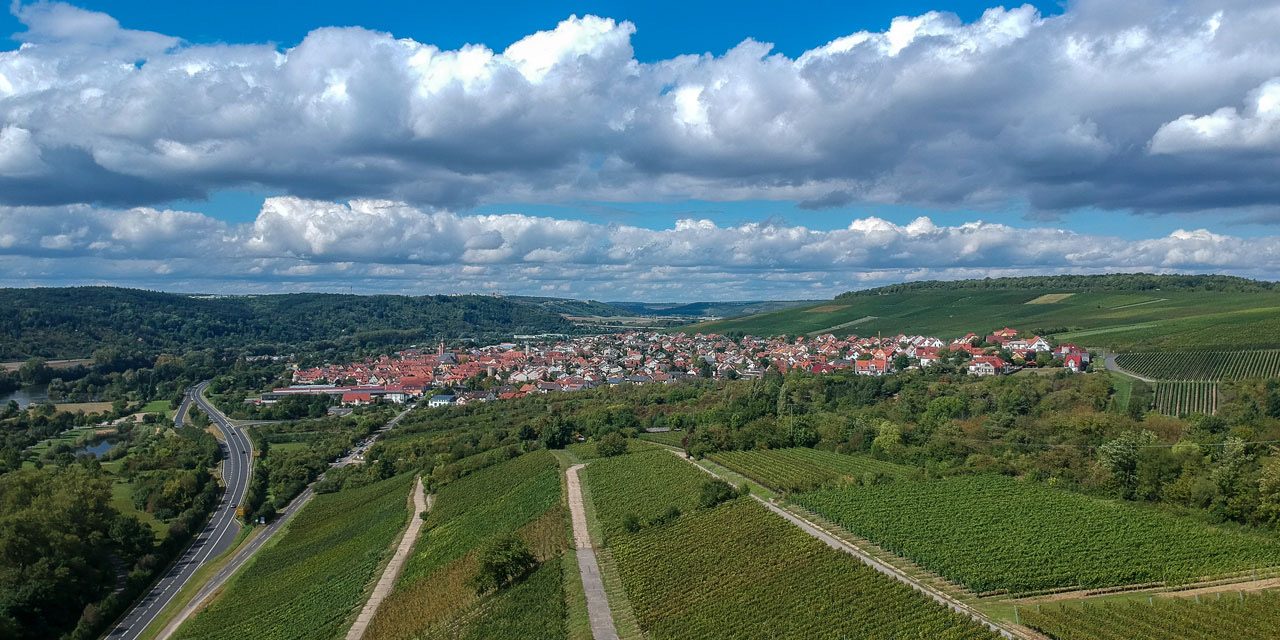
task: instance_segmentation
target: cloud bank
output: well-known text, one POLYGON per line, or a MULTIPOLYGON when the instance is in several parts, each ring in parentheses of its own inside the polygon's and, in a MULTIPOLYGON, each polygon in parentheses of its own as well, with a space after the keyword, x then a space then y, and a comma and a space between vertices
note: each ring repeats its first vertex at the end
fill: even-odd
POLYGON ((91 203, 130 207, 203 196, 216 189, 256 187, 313 199, 381 198, 454 209, 482 202, 513 201, 777 198, 801 201, 813 209, 859 201, 974 208, 1020 205, 1044 213, 1083 207, 1151 212, 1224 210, 1274 213, 1279 181, 1280 4, 1252 1, 1079 0, 1059 16, 1043 17, 1031 6, 991 9, 971 24, 943 12, 897 18, 884 31, 851 33, 790 59, 751 39, 726 52, 641 62, 632 55, 633 24, 594 16, 574 17, 499 49, 477 44, 454 50, 357 27, 316 29, 292 49, 250 44, 194 45, 171 36, 128 29, 106 15, 48 1, 14 6, 25 28, 19 49, 0 53, 0 202, 14 207, 91 203))
POLYGON ((687 219, 662 230, 521 215, 469 215, 381 200, 359 200, 346 203, 279 197, 267 199, 255 221, 235 226, 197 213, 146 208, 115 210, 80 205, 0 208, 0 285, 22 285, 63 279, 80 283, 115 282, 197 291, 248 292, 277 288, 281 282, 300 289, 414 292, 422 293, 495 291, 528 294, 572 294, 579 297, 680 300, 707 298, 826 297, 842 291, 907 279, 973 277, 1003 274, 1124 271, 1211 271, 1255 275, 1280 271, 1280 238, 1239 238, 1200 230, 1179 230, 1167 236, 1137 241, 1044 228, 1020 228, 978 221, 943 227, 925 216, 903 226, 873 217, 853 219, 847 227, 828 231, 765 222, 722 227, 709 220, 687 219))

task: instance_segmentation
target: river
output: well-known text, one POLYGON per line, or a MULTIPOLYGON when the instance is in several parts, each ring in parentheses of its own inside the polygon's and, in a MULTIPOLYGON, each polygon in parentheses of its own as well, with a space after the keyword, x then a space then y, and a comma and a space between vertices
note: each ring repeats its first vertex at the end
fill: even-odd
POLYGON ((20 410, 30 405, 42 403, 48 400, 47 386, 33 386, 31 387, 21 388, 11 392, 0 394, 0 407, 7 405, 10 400, 17 400, 20 410))

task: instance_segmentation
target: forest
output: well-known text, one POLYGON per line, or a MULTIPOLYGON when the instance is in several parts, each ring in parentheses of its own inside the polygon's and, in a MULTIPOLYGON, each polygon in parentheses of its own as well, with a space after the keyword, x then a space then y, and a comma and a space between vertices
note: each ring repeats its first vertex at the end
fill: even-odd
POLYGON ((86 357, 104 346, 122 346, 153 354, 211 348, 234 348, 248 354, 281 355, 296 352, 345 352, 359 348, 461 339, 508 338, 513 334, 574 333, 574 326, 541 304, 480 295, 414 297, 386 295, 294 294, 243 296, 197 296, 108 287, 0 289, 0 307, 14 312, 0 315, 0 360, 17 361, 36 356, 49 359, 86 357))

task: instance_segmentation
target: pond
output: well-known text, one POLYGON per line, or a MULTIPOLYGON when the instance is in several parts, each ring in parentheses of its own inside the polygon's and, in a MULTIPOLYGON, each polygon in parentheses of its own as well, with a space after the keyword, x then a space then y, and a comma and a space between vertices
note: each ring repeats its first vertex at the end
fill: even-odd
POLYGON ((74 455, 88 454, 96 458, 98 458, 105 454, 116 444, 116 440, 112 438, 106 438, 91 444, 83 446, 75 450, 74 455))
POLYGON ((49 399, 48 394, 47 387, 43 386, 32 386, 5 393, 0 393, 0 407, 7 405, 10 400, 16 400, 20 409, 24 409, 30 405, 43 403, 49 399))

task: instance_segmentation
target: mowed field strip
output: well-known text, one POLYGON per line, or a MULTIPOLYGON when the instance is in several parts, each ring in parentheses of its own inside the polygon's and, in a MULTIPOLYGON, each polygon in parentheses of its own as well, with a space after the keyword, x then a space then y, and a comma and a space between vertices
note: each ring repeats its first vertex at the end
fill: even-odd
POLYGON ((1074 293, 1056 293, 1052 294, 1045 294, 1026 302, 1025 304, 1035 305, 1038 304, 1051 304, 1058 303, 1074 295, 1074 293))
POLYGON ((821 335, 827 333, 832 333, 876 320, 876 316, 864 316, 864 317, 837 325, 814 331, 808 332, 808 335, 812 336, 821 335))

